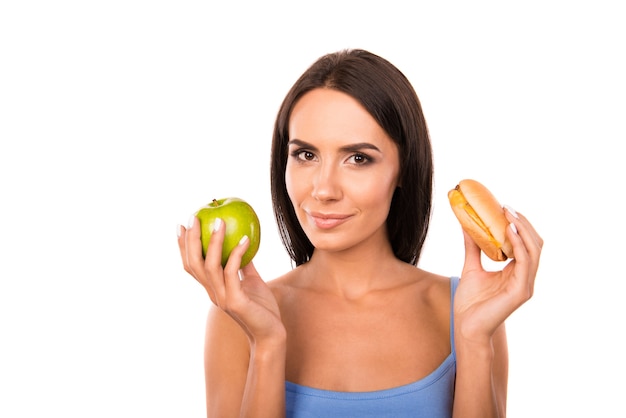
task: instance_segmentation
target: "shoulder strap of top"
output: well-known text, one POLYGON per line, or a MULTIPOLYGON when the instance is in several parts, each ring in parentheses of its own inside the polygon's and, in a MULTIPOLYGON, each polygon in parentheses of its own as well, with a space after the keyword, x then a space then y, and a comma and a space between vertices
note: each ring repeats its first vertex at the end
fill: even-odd
POLYGON ((451 349, 453 357, 456 358, 455 348, 454 331, 454 298, 455 294, 459 281, 459 277, 451 277, 451 293, 450 316, 450 335, 451 349))

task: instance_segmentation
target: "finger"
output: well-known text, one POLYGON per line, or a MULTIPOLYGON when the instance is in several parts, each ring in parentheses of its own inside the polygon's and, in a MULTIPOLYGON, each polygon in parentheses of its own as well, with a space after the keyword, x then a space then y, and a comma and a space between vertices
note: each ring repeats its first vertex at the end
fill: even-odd
POLYGON ((513 232, 516 233, 508 237, 513 245, 515 240, 521 242, 517 251, 514 246, 514 250, 519 252, 514 254, 517 259, 519 253, 520 261, 523 260, 527 268, 526 274, 530 276, 531 281, 531 286, 534 286, 534 281, 539 265, 539 259, 541 254, 541 250, 543 246, 543 240, 534 228, 523 215, 506 206, 506 214, 507 218, 514 225, 513 232))
POLYGON ((241 269, 241 274, 243 279, 255 277, 260 277, 260 276, 254 265, 253 261, 250 261, 248 264, 241 269))
POLYGON ((235 246, 231 252, 227 263, 224 269, 224 275, 226 291, 231 295, 235 295, 241 288, 240 277, 239 275, 241 262, 243 256, 250 243, 248 236, 242 237, 237 246, 235 246))
POLYGON ((206 252, 206 257, 205 264, 207 268, 213 268, 217 266, 221 266, 222 255, 224 238, 225 238, 225 226, 224 221, 220 218, 215 218, 212 227, 211 233, 206 252))
POLYGON ((512 277, 518 291, 514 293, 520 296, 519 302, 523 303, 532 297, 534 290, 534 285, 536 273, 536 266, 531 256, 528 251, 525 243, 519 233, 519 228, 512 222, 507 229, 507 237, 512 244, 514 255, 514 260, 506 267, 512 267, 513 275, 512 277))
POLYGON ((539 259, 543 245, 543 240, 529 221, 521 214, 509 207, 506 207, 505 213, 509 221, 515 226, 514 230, 523 242, 526 251, 529 257, 528 261, 534 265, 534 271, 538 268, 539 259))
POLYGON ((475 270, 482 270, 481 253, 480 247, 478 246, 467 232, 463 231, 464 239, 465 257, 463 271, 464 272, 475 270))
POLYGON ((516 211, 509 206, 505 206, 505 214, 508 220, 516 225, 521 235, 525 235, 535 241, 535 245, 540 249, 542 248, 543 244, 543 240, 537 232, 533 226, 524 215, 516 211))
POLYGON ((521 236, 520 235, 520 228, 512 221, 508 226, 506 232, 507 238, 511 244, 513 248, 513 257, 517 265, 520 265, 528 262, 529 257, 527 249, 521 236))
POLYGON ((251 287, 255 288, 258 286, 264 286, 265 283, 256 269, 252 261, 251 261, 240 270, 242 289, 246 284, 246 287, 251 287))
POLYGON ((530 299, 534 292, 534 287, 538 263, 538 255, 540 250, 535 239, 531 234, 532 230, 529 223, 519 214, 514 211, 507 209, 508 213, 507 216, 512 222, 507 229, 507 237, 512 244, 515 259, 513 264, 515 281, 517 282, 520 290, 520 302, 524 302, 530 299))
POLYGON ((189 272, 187 265, 186 258, 186 248, 185 243, 186 239, 185 234, 186 236, 186 229, 181 225, 177 225, 177 242, 181 258, 185 271, 189 272))
POLYGON ((185 234, 185 250, 186 262, 190 272, 197 280, 201 280, 202 276, 202 262, 203 262, 199 223, 196 217, 192 216, 190 219, 188 227, 185 234))
POLYGON ((213 224, 213 228, 207 248, 206 255, 204 262, 204 268, 208 277, 208 283, 215 295, 218 306, 222 307, 225 300, 224 272, 221 264, 223 244, 225 235, 225 224, 220 218, 216 218, 213 224))
POLYGON ((203 268, 202 246, 200 236, 199 223, 194 215, 189 219, 189 224, 187 228, 180 226, 178 230, 179 234, 178 242, 185 270, 191 275, 204 287, 213 303, 216 301, 213 290, 207 282, 206 275, 203 268))

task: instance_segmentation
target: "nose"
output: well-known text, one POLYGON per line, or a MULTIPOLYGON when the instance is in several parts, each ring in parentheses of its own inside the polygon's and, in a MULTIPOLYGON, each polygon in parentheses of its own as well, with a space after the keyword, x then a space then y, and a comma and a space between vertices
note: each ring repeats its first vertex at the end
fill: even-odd
POLYGON ((332 164, 320 164, 316 171, 313 181, 312 195, 316 200, 325 201, 337 200, 341 198, 341 191, 338 174, 332 164))

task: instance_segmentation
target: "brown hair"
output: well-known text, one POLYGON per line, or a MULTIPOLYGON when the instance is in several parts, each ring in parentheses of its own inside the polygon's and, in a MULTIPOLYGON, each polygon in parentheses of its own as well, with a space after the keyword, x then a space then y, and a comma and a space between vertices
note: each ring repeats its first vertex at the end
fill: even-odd
POLYGON ((280 235, 285 248, 297 266, 310 260, 314 248, 301 227, 287 193, 285 180, 289 135, 288 129, 290 116, 295 103, 306 93, 316 88, 331 88, 347 94, 359 101, 398 146, 400 158, 400 169, 399 186, 394 193, 387 221, 388 234, 395 256, 404 261, 417 265, 428 229, 431 211, 433 172, 432 150, 427 127, 418 97, 408 79, 393 65, 383 58, 364 50, 356 49, 340 51, 322 56, 305 71, 288 92, 279 110, 274 128, 271 157, 271 189, 274 214, 277 221, 280 235))

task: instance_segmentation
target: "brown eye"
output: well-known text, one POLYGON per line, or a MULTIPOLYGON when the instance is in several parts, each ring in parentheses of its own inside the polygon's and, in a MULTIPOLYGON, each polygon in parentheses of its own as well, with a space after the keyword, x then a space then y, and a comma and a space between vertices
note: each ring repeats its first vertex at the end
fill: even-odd
POLYGON ((358 153, 353 155, 352 155, 349 160, 352 164, 359 165, 364 165, 370 162, 372 158, 364 154, 358 153))
POLYGON ((297 158, 304 161, 313 161, 315 158, 315 154, 312 153, 312 152, 304 150, 301 150, 296 153, 297 158))
POLYGON ((305 162, 313 161, 316 160, 316 156, 313 152, 306 150, 301 149, 297 149, 290 153, 290 155, 298 161, 305 162))

